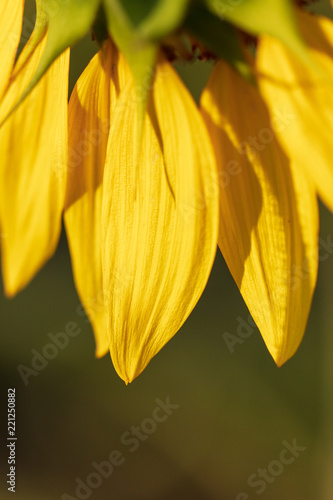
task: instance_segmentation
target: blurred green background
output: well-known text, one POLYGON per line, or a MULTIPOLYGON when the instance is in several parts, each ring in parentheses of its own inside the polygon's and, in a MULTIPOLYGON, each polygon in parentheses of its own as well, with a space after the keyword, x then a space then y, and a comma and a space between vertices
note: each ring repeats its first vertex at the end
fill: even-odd
MULTIPOLYGON (((6 484, 8 450, 5 446, 7 387, 16 387, 17 429, 16 498, 27 500, 60 499, 65 492, 75 498, 76 477, 84 481, 95 470, 92 463, 105 461, 113 450, 120 450, 125 460, 86 498, 128 500, 244 500, 260 498, 270 500, 333 500, 333 336, 333 288, 333 252, 321 245, 318 283, 304 340, 296 355, 280 369, 275 366, 256 328, 249 330, 250 336, 230 352, 222 335, 226 332, 236 336, 240 317, 247 322, 248 312, 219 252, 207 287, 195 310, 181 330, 152 361, 140 377, 127 387, 118 377, 108 355, 100 360, 95 359, 92 329, 81 311, 73 282, 66 239, 63 234, 57 253, 25 290, 12 300, 0 296, 1 340, 1 498, 10 498, 6 484), (32 349, 41 352, 49 340, 48 333, 62 332, 69 321, 75 322, 81 330, 54 359, 25 385, 17 370, 19 364, 31 367, 32 349), (169 396, 172 404, 180 405, 133 451, 120 441, 123 433, 151 418, 158 398, 163 401, 169 396), (259 468, 276 467, 271 462, 278 459, 286 441, 291 444, 296 439, 297 444, 305 448, 294 461, 277 474, 261 494, 247 483, 249 476, 257 474, 259 468)), ((198 63, 176 67, 197 99, 209 73, 210 65, 198 63)), ((96 50, 95 44, 88 37, 72 50, 71 86, 96 50)), ((332 215, 321 207, 321 241, 330 242, 333 238, 332 215)), ((34 17, 32 2, 27 3, 23 38, 30 35, 34 17)), ((321 2, 319 8, 327 8, 328 2, 321 2)))

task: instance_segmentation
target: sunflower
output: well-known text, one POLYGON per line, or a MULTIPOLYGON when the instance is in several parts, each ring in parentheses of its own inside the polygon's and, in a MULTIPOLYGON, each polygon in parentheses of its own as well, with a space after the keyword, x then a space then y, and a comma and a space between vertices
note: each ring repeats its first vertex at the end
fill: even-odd
POLYGON ((318 194, 332 210, 333 172, 329 159, 329 139, 333 113, 331 104, 333 28, 331 21, 294 9, 288 1, 267 7, 264 1, 250 0, 232 8, 223 2, 155 1, 149 9, 143 2, 115 1, 40 0, 37 4, 37 18, 34 32, 16 61, 24 6, 23 0, 15 0, 10 8, 4 4, 0 7, 0 54, 2 61, 0 89, 0 223, 2 272, 6 296, 12 296, 22 289, 55 251, 64 219, 76 287, 94 329, 98 358, 109 351, 117 373, 127 383, 137 377, 168 340, 181 328, 205 289, 218 246, 275 362, 280 366, 296 352, 304 333, 317 277, 318 259, 318 194), (198 107, 172 65, 174 59, 212 59, 216 62, 198 107), (68 103, 69 48, 91 28, 100 48, 79 78, 68 103))

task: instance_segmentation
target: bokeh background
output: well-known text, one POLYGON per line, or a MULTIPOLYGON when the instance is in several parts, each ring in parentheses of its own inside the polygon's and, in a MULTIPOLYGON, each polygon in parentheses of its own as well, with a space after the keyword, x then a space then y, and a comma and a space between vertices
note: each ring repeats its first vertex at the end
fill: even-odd
MULTIPOLYGON (((105 461, 113 450, 118 449, 126 460, 84 498, 127 500, 253 500, 259 498, 270 500, 333 500, 333 289, 332 285, 333 269, 333 216, 321 206, 321 259, 317 287, 305 337, 296 355, 280 369, 276 367, 264 345, 258 330, 249 324, 249 336, 231 352, 225 342, 225 332, 236 335, 240 319, 248 323, 248 312, 219 251, 207 288, 197 306, 181 330, 151 362, 141 376, 128 386, 119 379, 108 355, 100 360, 95 359, 93 333, 82 310, 74 287, 66 238, 63 234, 56 254, 27 288, 11 301, 0 296, 1 347, 0 352, 1 387, 1 499, 10 498, 7 488, 6 408, 8 387, 16 387, 17 429, 16 499, 35 500, 76 498, 76 477, 84 481, 94 470, 92 463, 105 461), (31 368, 32 348, 40 353, 49 341, 48 334, 62 332, 69 321, 76 323, 80 331, 38 375, 29 377, 27 387, 16 369, 20 364, 31 368), (152 416, 158 398, 164 402, 168 396, 177 407, 133 452, 121 442, 122 434, 152 416), (248 478, 278 459, 285 442, 294 442, 305 449, 270 482, 263 493, 248 484, 248 478)), ((211 67, 203 63, 176 66, 197 100, 211 67)), ((96 50, 94 42, 88 37, 72 50, 71 87, 96 50)), ((34 6, 31 0, 26 7, 23 37, 30 35, 34 18, 34 6)), ((319 2, 316 7, 323 12, 329 13, 329 2, 319 2)))

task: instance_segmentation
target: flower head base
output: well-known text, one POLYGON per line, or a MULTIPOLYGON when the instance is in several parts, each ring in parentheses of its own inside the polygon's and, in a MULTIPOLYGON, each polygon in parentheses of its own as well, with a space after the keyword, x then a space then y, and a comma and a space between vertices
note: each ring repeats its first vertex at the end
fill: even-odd
POLYGON ((51 0, 37 1, 38 22, 32 37, 15 63, 24 4, 23 0, 15 0, 12 7, 0 6, 0 54, 3 61, 0 86, 0 223, 2 272, 6 294, 11 297, 28 283, 56 248, 64 215, 76 287, 95 331, 97 357, 110 351, 117 374, 127 383, 137 377, 168 340, 180 329, 199 299, 208 279, 218 245, 275 362, 280 366, 296 352, 304 333, 316 282, 318 259, 318 219, 317 194, 333 210, 333 172, 330 160, 331 99, 333 30, 331 21, 295 11, 288 0, 275 0, 268 6, 264 0, 249 0, 222 12, 213 0, 203 2, 160 0, 148 4, 139 0, 135 11, 127 0, 68 0, 51 9, 51 0), (175 58, 191 59, 199 54, 200 59, 218 59, 201 99, 201 113, 170 63, 175 58), (101 48, 78 80, 67 106, 69 47, 91 29, 101 48), (248 41, 255 42, 254 54, 248 50, 248 41), (309 158, 316 162, 316 172, 309 158))

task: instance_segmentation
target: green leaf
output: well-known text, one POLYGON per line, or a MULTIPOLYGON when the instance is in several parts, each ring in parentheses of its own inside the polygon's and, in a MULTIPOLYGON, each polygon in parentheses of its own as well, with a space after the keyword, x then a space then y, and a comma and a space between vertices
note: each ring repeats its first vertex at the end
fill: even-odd
POLYGON ((46 48, 33 80, 34 86, 40 78, 56 58, 66 49, 72 46, 85 36, 93 24, 101 0, 39 0, 40 7, 45 13, 48 23, 48 38, 46 48))
MULTIPOLYGON (((124 55, 129 65, 132 72, 135 84, 136 90, 138 125, 138 144, 141 144, 143 129, 144 118, 149 94, 154 74, 154 70, 158 49, 158 45, 143 38, 120 0, 104 0, 104 6, 107 17, 108 28, 112 37, 119 49, 124 55)), ((139 155, 140 146, 137 152, 139 155)))
POLYGON ((197 4, 191 8, 184 24, 185 29, 197 39, 201 41, 206 48, 219 57, 227 61, 235 69, 248 81, 253 84, 255 81, 251 70, 244 56, 240 40, 236 30, 230 23, 224 22, 215 16, 202 5, 197 4))
POLYGON ((184 19, 190 3, 190 0, 159 0, 154 7, 148 16, 140 23, 139 28, 140 31, 145 38, 152 40, 160 40, 174 31, 181 25, 184 19))
POLYGON ((104 7, 107 17, 107 21, 109 32, 120 50, 124 55, 132 71, 136 86, 140 86, 140 94, 143 95, 143 85, 148 91, 149 85, 149 75, 153 76, 153 72, 158 46, 153 42, 146 40, 141 34, 124 7, 120 0, 104 0, 104 7))
POLYGON ((20 65, 18 69, 16 65, 14 66, 13 71, 11 77, 11 82, 16 78, 19 73, 23 69, 30 58, 36 47, 43 37, 48 26, 48 20, 45 11, 40 7, 41 1, 37 0, 37 14, 34 29, 25 50, 25 58, 20 65))
POLYGON ((256 35, 264 33, 279 39, 299 56, 306 63, 311 64, 310 59, 298 28, 294 10, 293 2, 289 0, 239 0, 235 1, 225 0, 205 0, 207 5, 215 15, 232 23, 249 33, 256 35))
POLYGON ((159 43, 161 39, 173 32, 182 24, 189 5, 190 0, 147 0, 143 1, 133 0, 104 0, 104 7, 107 14, 109 31, 119 48, 124 54, 132 71, 138 92, 139 107, 138 108, 139 116, 143 118, 150 86, 154 72, 154 67, 159 43))
POLYGON ((131 21, 132 25, 137 27, 148 16, 149 16, 156 3, 157 0, 121 0, 121 4, 123 9, 124 9, 131 21))
POLYGON ((10 111, 0 125, 4 123, 13 112, 24 100, 34 88, 50 66, 61 53, 81 39, 89 30, 92 26, 101 0, 37 0, 37 16, 36 27, 32 39, 30 54, 41 38, 45 30, 48 29, 48 35, 46 47, 40 62, 34 75, 27 88, 15 106, 10 111))

